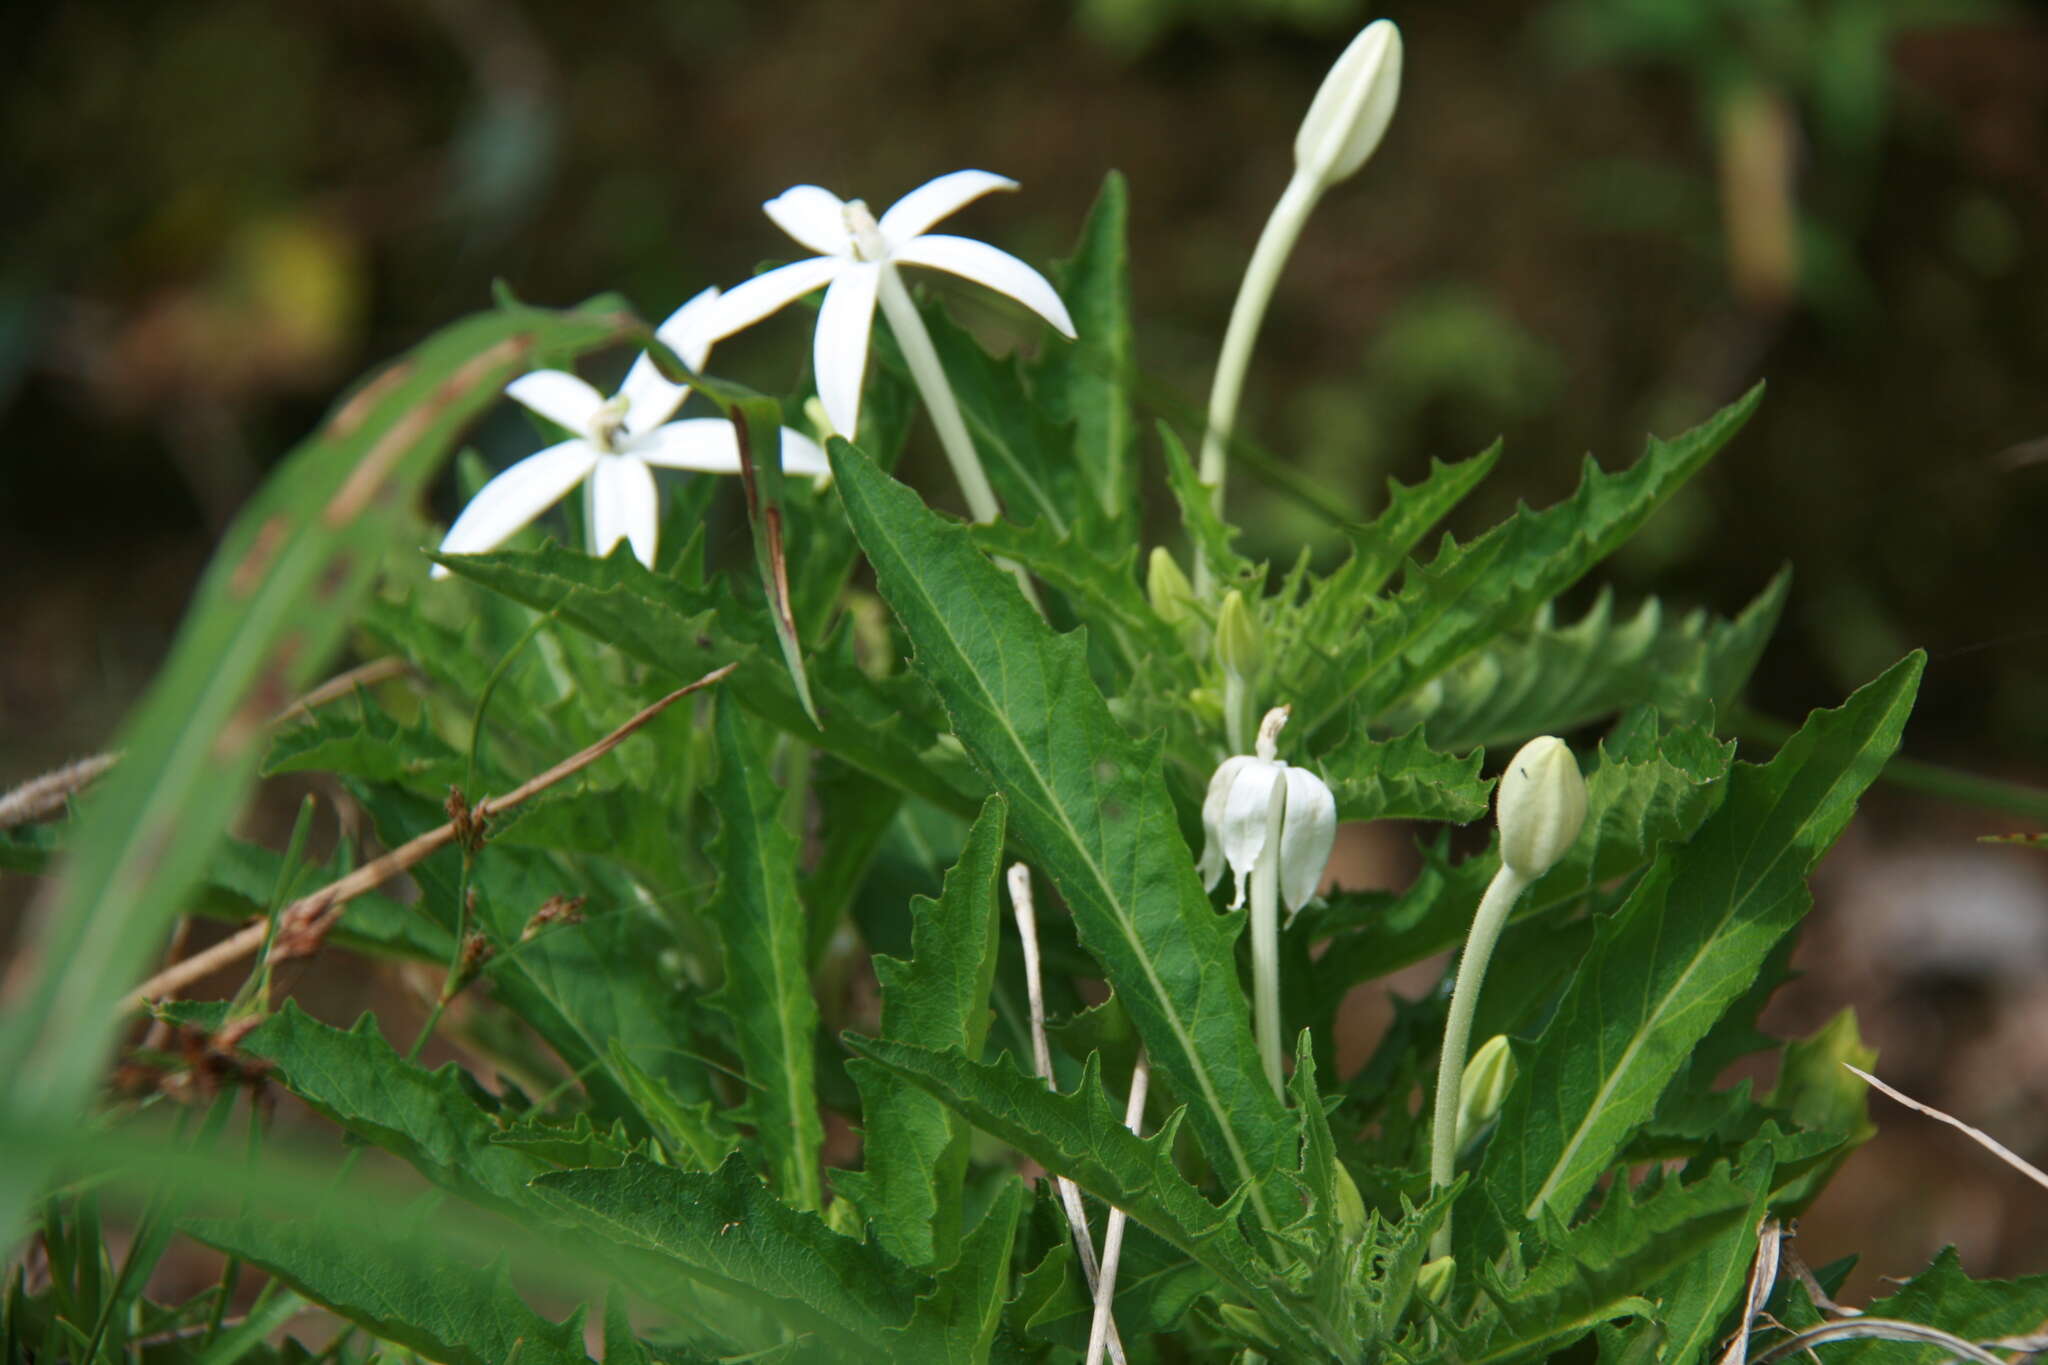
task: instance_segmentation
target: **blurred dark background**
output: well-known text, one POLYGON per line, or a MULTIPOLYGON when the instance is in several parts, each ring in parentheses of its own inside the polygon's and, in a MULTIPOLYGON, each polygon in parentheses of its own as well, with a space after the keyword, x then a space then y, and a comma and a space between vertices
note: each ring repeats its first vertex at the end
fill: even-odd
MULTIPOLYGON (((214 536, 249 490, 352 378, 509 284, 525 299, 562 304, 616 288, 650 317, 796 250, 758 213, 759 202, 803 180, 881 205, 939 172, 982 166, 1024 182, 959 220, 1038 264, 1065 253, 1106 170, 1129 175, 1145 414, 1193 434, 1242 262, 1289 170, 1292 133, 1326 67, 1360 24, 1385 12, 1408 41, 1403 103, 1379 156, 1318 211, 1271 308, 1241 431, 1358 516, 1377 509, 1382 481, 1506 437, 1506 457, 1458 528, 1566 493, 1587 450, 1614 467, 1768 377, 1766 404, 1736 444, 1602 575, 1623 593, 1734 612, 1789 561, 1793 603, 1751 693, 1760 712, 1790 720, 1840 697, 1912 646, 1933 655, 1909 754, 2048 786, 2048 19, 2036 8, 1928 0, 1561 0, 1363 7, 1340 0, 1084 0, 1066 3, 519 4, 465 0, 306 5, 70 0, 17 14, 1 83, 0 256, 0 788, 103 745, 161 657, 214 536)), ((2042 1157, 2048 1127, 2048 857, 1973 840, 2038 823, 1882 792, 1818 884, 1822 902, 1779 1024, 1805 1029, 1853 1003, 1890 1079, 2042 1157)), ((1869 1271, 1902 1274, 1954 1239, 1974 1272, 2044 1270, 2047 1197, 1924 1120, 1875 1100, 1885 1138, 1858 1158, 1808 1228, 1810 1261, 1861 1247, 1869 1271)), ((1261 553, 1335 547, 1329 519, 1240 474, 1232 502, 1261 553)), ((722 347, 715 367, 771 390, 800 374, 808 329, 786 319, 722 347)), ((523 452, 518 423, 486 425, 478 444, 497 463, 523 452)), ((963 317, 989 305, 949 288, 963 317)))

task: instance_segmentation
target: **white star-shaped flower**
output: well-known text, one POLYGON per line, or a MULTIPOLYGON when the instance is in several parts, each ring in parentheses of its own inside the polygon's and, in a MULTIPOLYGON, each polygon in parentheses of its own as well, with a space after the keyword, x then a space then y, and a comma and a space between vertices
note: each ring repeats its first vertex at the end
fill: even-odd
MULTIPOLYGON (((560 370, 538 370, 509 383, 506 395, 576 435, 513 464, 486 483, 458 517, 439 547, 444 554, 472 554, 493 549, 586 481, 590 549, 604 555, 624 538, 644 565, 655 563, 659 499, 650 466, 730 475, 740 472, 738 442, 731 422, 717 417, 669 421, 691 390, 662 376, 650 355, 640 354, 614 397, 607 399, 579 377, 560 370)), ((702 292, 669 317, 655 333, 692 370, 702 370, 714 339, 718 290, 702 292)), ((779 451, 784 470, 823 482, 831 476, 823 449, 807 437, 784 427, 779 451)), ((445 577, 448 570, 436 564, 432 576, 445 577)))
POLYGON ((861 200, 845 201, 816 185, 798 185, 764 204, 764 211, 793 239, 822 255, 767 271, 722 295, 717 335, 726 335, 757 322, 817 288, 828 286, 814 337, 814 367, 820 398, 835 429, 849 437, 856 432, 872 321, 885 273, 905 264, 939 269, 977 282, 1020 301, 1070 339, 1076 335, 1066 307, 1043 275, 1011 254, 973 239, 927 232, 932 225, 988 192, 1018 187, 1011 179, 983 171, 965 170, 941 176, 906 194, 876 219, 861 200))
POLYGON ((1332 792, 1319 776, 1276 758, 1276 718, 1284 724, 1287 709, 1277 707, 1260 727, 1255 754, 1230 756, 1218 767, 1206 792, 1202 817, 1206 841, 1199 867, 1206 886, 1214 887, 1227 864, 1236 876, 1232 909, 1243 903, 1246 883, 1268 841, 1277 834, 1279 853, 1279 889, 1290 918, 1315 895, 1333 848, 1337 810, 1332 792), (1286 789, 1279 801, 1278 830, 1274 828, 1275 785, 1286 789))

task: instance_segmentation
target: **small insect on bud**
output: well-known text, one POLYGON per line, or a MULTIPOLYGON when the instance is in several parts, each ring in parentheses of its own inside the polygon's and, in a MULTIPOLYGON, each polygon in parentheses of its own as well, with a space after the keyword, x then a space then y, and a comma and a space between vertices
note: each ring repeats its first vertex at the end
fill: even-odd
POLYGON ((1465 1065, 1460 1090, 1456 1141, 1459 1152, 1467 1149, 1497 1115, 1517 1075, 1517 1067, 1509 1041, 1505 1035, 1495 1035, 1477 1049, 1465 1065))
POLYGON ((1194 595, 1191 585, 1171 554, 1162 546, 1153 549, 1148 560, 1146 582, 1147 597, 1152 608, 1161 621, 1171 627, 1178 627, 1190 617, 1189 607, 1194 595))
POLYGON ((1574 756, 1560 738, 1545 736, 1530 741, 1513 758, 1498 782, 1497 809, 1502 864, 1518 876, 1530 882, 1550 871, 1569 850, 1581 830, 1587 811, 1587 788, 1574 756))
POLYGON ((1341 55, 1322 83, 1298 132, 1295 144, 1296 170, 1324 189, 1352 176, 1373 153, 1385 134, 1398 100, 1404 47, 1397 26, 1384 18, 1367 25, 1341 55))
POLYGON ((1263 661, 1263 630, 1257 617, 1245 602, 1240 592, 1233 589, 1224 597, 1217 619, 1215 647, 1218 661, 1226 672, 1242 680, 1252 680, 1263 661))

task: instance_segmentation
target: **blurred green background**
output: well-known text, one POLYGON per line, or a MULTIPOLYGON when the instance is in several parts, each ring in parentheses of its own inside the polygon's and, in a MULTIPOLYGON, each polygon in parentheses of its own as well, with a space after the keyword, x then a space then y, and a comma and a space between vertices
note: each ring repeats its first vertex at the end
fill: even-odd
MULTIPOLYGON (((0 249, 0 787, 102 745, 161 657, 215 533, 270 465, 363 370, 488 299, 494 279, 551 304, 618 288, 651 317, 797 250, 758 212, 761 200, 805 180, 881 205, 939 172, 981 166, 1024 182, 958 220, 1039 265, 1066 251, 1105 170, 1130 176, 1143 401, 1192 436, 1242 262, 1289 170, 1291 135, 1323 72, 1359 24, 1383 13, 1403 25, 1408 56, 1402 105, 1379 156, 1318 211, 1271 308, 1240 434, 1352 516, 1376 510, 1383 480, 1506 437, 1506 458, 1459 528, 1565 494, 1586 451, 1614 467, 1767 377, 1764 409, 1726 455, 1602 575, 1623 594, 1735 611, 1789 561, 1793 602, 1751 694, 1760 711, 1789 720, 1837 699, 1912 646, 1933 655, 1907 753, 2048 785, 2048 26, 2039 9, 1932 0, 1591 0, 1363 6, 1335 0, 1085 0, 1075 3, 491 3, 475 0, 288 6, 252 1, 66 0, 15 16, 0 102, 8 228, 0 249)), ((1908 935, 1889 953, 1865 891, 1911 881, 1885 858, 2016 824, 1897 796, 1879 801, 1823 892, 1812 987, 1788 1024, 1853 999, 1910 1084, 1986 1070, 1976 1117, 2023 1150, 2048 1144, 2048 889, 2021 851, 1985 851, 2007 882, 1981 894, 2029 944, 1959 968, 1908 935)), ((1977 1237, 1978 1269, 2042 1267, 1990 1174, 1962 1213, 1893 1214, 1913 1243, 1977 1237)), ((1261 554, 1337 548, 1328 510, 1241 475, 1232 502, 1261 554)), ((801 374, 809 329, 785 318, 720 348, 713 368, 771 390, 801 374)), ((476 438, 498 465, 531 448, 531 428, 502 412, 476 438)), ((1905 922, 1947 914, 1958 883, 1935 876, 1905 922)), ((938 283, 964 318, 1006 327, 982 296, 938 283)), ((1854 1199, 1919 1181, 1908 1163, 1854 1199)))

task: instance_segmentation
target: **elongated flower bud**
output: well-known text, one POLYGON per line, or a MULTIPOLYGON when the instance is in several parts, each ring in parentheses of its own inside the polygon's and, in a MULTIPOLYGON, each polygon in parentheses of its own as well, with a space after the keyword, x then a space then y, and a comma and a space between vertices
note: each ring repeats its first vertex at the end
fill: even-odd
POLYGON ((1225 596, 1218 614, 1215 645, 1219 662, 1226 671, 1246 681, 1255 676, 1263 659, 1263 633, 1257 617, 1247 605, 1239 591, 1233 589, 1225 596))
POLYGON ((1456 1126, 1458 1150, 1463 1151, 1497 1115, 1517 1074, 1517 1066, 1506 1035, 1495 1035, 1475 1051, 1464 1067, 1456 1126))
POLYGON ((1512 759, 1499 781, 1497 805, 1502 865, 1529 882, 1545 874, 1560 861, 1579 835, 1587 810, 1587 789, 1574 756, 1561 739, 1545 735, 1529 742, 1512 759))
POLYGON ((1380 144, 1398 102, 1403 50, 1399 29, 1384 18, 1367 25, 1342 54, 1322 83, 1296 136, 1295 157, 1298 172, 1313 179, 1321 189, 1352 176, 1380 144))
POLYGON ((1147 564, 1146 591, 1150 605, 1161 621, 1171 627, 1177 627, 1189 617, 1189 605, 1194 596, 1190 583, 1169 551, 1160 545, 1152 550, 1147 564))

